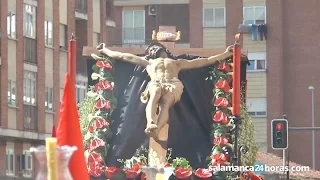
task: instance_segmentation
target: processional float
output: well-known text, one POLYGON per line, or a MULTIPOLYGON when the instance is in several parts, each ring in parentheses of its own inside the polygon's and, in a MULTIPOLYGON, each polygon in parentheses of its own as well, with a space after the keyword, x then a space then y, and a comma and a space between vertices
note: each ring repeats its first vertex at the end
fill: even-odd
MULTIPOLYGON (((230 61, 220 63, 216 68, 229 77, 231 76, 231 80, 228 83, 230 87, 225 93, 231 94, 231 103, 226 103, 227 98, 222 96, 215 97, 214 105, 217 109, 213 115, 219 115, 218 112, 222 112, 229 111, 231 116, 227 118, 229 122, 228 125, 232 124, 232 128, 228 132, 230 136, 234 136, 234 140, 217 145, 223 146, 227 144, 232 144, 232 152, 229 152, 228 160, 230 165, 236 166, 240 165, 240 149, 238 145, 238 141, 239 125, 241 120, 240 111, 241 81, 245 83, 245 75, 241 79, 241 66, 243 67, 242 59, 248 60, 242 55, 241 48, 239 41, 240 36, 239 34, 235 36, 235 41, 232 58, 230 61)), ((176 31, 176 27, 164 26, 160 26, 157 34, 154 30, 152 40, 162 44, 176 54, 182 54, 186 53, 191 54, 196 54, 202 57, 207 57, 215 53, 211 49, 189 48, 190 49, 175 48, 175 41, 180 40, 181 33, 176 31)), ((158 139, 150 138, 149 143, 149 150, 155 151, 160 160, 160 163, 166 164, 165 158, 167 154, 167 148, 169 124, 166 124, 159 133, 158 139)), ((128 48, 109 47, 112 50, 135 54, 142 54, 144 53, 142 49, 131 49, 130 53, 128 48)), ((92 47, 84 47, 83 56, 89 56, 93 54, 99 54, 101 53, 92 47)), ((225 141, 227 139, 221 135, 214 138, 214 141, 219 140, 225 141)), ((220 79, 215 83, 217 90, 219 87, 220 79)), ((233 176, 239 176, 241 172, 236 172, 233 176)), ((224 86, 219 88, 225 90, 224 86)), ((149 161, 150 159, 150 153, 149 155, 149 161)))

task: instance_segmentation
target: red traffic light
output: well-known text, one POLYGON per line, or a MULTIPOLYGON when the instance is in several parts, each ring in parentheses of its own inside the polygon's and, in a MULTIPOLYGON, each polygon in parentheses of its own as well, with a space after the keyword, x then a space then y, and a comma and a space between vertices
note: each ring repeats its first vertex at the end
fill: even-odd
POLYGON ((281 123, 277 123, 276 125, 276 129, 279 131, 281 131, 283 129, 283 125, 281 123))

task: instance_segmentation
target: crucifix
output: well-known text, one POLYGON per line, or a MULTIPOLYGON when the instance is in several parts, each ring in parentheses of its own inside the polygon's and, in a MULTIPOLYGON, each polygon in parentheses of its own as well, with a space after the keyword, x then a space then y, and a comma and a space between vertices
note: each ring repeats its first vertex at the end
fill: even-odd
MULTIPOLYGON (((146 50, 139 48, 131 48, 107 47, 102 42, 96 49, 91 47, 84 47, 83 54, 85 56, 90 56, 92 53, 97 54, 104 54, 114 59, 145 67, 151 79, 146 88, 140 97, 141 101, 146 104, 146 116, 147 124, 144 132, 150 137, 149 150, 156 153, 157 157, 160 161, 159 163, 165 163, 166 159, 169 124, 170 120, 169 111, 180 100, 184 87, 182 83, 178 78, 178 75, 180 71, 208 66, 232 56, 233 46, 229 46, 227 49, 219 50, 196 48, 183 49, 175 48, 175 41, 180 40, 180 32, 176 32, 176 27, 172 26, 160 26, 158 33, 154 31, 152 37, 153 42, 146 50), (174 54, 190 54, 209 58, 198 58, 193 60, 175 59, 174 54), (135 54, 145 54, 145 57, 139 57, 135 54)), ((151 156, 149 152, 149 163, 150 163, 151 156)), ((152 164, 151 162, 150 166, 159 164, 152 164)))

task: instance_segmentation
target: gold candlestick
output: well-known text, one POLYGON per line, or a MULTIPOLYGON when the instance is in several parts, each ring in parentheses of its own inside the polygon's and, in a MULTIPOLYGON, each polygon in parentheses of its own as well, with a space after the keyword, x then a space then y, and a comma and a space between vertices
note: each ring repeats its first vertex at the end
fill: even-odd
POLYGON ((156 176, 156 180, 164 180, 164 174, 162 173, 157 173, 156 176))
POLYGON ((47 164, 48 180, 58 180, 58 163, 57 146, 57 139, 55 138, 46 138, 46 144, 47 160, 47 164))

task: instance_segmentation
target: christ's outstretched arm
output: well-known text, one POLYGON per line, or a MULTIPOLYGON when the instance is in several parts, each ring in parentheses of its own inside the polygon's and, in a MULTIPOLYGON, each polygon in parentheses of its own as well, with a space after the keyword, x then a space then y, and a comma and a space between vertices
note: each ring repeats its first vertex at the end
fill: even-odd
POLYGON ((215 63, 217 61, 221 61, 227 58, 232 56, 233 54, 233 52, 232 51, 234 46, 233 45, 226 48, 228 49, 223 53, 213 56, 212 56, 208 58, 200 58, 192 60, 187 60, 181 59, 180 58, 178 63, 180 70, 182 70, 193 69, 202 67, 207 66, 208 66, 215 63))
POLYGON ((142 57, 137 56, 132 54, 119 52, 110 50, 111 49, 106 48, 105 44, 103 43, 101 43, 101 44, 97 46, 97 50, 101 53, 106 55, 113 59, 120 60, 130 63, 138 65, 145 67, 150 63, 142 57))

